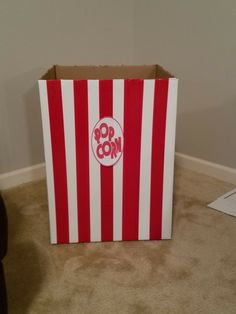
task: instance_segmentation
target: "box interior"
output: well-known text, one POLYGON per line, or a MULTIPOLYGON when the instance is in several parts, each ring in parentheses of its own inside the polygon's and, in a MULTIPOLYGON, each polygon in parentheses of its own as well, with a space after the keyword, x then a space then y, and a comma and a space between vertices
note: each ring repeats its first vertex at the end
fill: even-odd
POLYGON ((170 78, 174 76, 158 65, 129 66, 124 65, 116 66, 67 66, 55 65, 44 75, 43 75, 42 79, 47 80, 56 80, 65 79, 72 80, 95 79, 153 79, 170 78))

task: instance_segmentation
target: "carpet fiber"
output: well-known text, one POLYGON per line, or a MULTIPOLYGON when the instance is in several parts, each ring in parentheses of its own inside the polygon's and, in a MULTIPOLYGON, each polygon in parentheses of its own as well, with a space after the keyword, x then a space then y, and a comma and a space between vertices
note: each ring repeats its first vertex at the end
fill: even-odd
POLYGON ((231 185, 197 173, 177 168, 175 174, 173 228, 173 239, 164 241, 151 241, 65 245, 50 245, 46 189, 44 181, 19 186, 3 193, 8 213, 9 225, 9 251, 4 263, 7 282, 10 314, 41 313, 69 314, 98 313, 104 314, 125 313, 143 314, 150 313, 178 313, 183 314, 200 313, 213 314, 236 313, 236 218, 227 215, 205 207, 210 202, 234 187, 231 185))

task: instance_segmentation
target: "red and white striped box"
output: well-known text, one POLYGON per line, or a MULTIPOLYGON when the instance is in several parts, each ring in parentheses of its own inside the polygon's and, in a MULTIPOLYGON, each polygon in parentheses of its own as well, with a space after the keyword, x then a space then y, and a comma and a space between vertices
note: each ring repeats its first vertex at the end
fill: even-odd
POLYGON ((54 66, 39 82, 46 166, 51 243, 69 243, 103 241, 171 239, 173 179, 175 136, 177 93, 178 80, 158 65, 151 66, 76 66, 72 67, 54 66))

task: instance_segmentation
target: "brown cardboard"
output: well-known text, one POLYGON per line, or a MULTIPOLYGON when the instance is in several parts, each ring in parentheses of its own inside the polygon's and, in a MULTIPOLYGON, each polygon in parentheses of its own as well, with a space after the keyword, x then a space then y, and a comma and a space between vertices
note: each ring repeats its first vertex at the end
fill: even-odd
POLYGON ((51 80, 56 79, 56 67, 55 65, 47 71, 42 77, 41 79, 44 80, 51 80))
POLYGON ((124 65, 113 66, 67 66, 55 65, 41 78, 46 80, 61 79, 81 80, 86 79, 148 79, 165 78, 169 78, 174 77, 159 65, 128 66, 124 65))

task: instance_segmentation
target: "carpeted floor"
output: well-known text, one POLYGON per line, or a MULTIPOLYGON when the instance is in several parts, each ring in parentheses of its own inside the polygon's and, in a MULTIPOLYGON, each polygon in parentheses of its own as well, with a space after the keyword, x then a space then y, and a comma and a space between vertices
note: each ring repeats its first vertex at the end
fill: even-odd
POLYGON ((231 185, 197 173, 177 168, 175 175, 173 231, 173 239, 166 241, 151 241, 53 246, 49 244, 48 221, 45 181, 20 186, 3 193, 8 212, 9 222, 9 252, 4 262, 7 280, 10 314, 35 313, 70 314, 97 313, 101 314, 126 313, 184 314, 199 313, 213 314, 236 313, 236 219, 206 207, 209 202, 234 187, 231 185))

